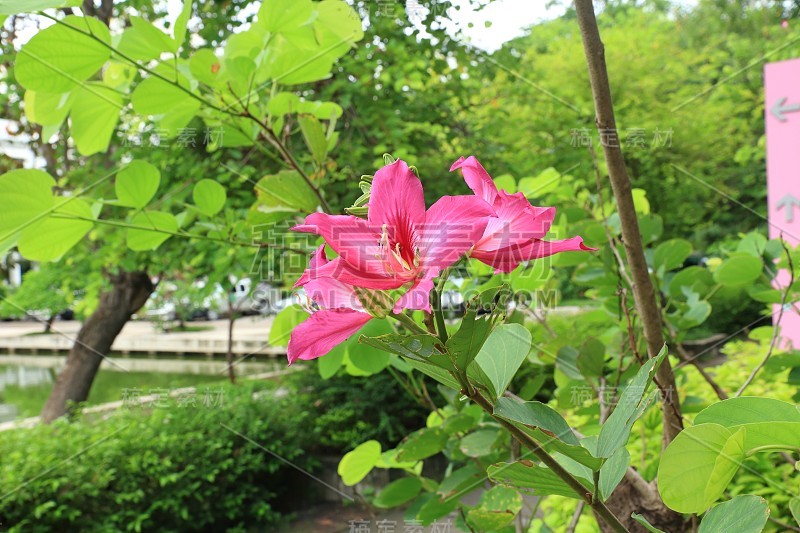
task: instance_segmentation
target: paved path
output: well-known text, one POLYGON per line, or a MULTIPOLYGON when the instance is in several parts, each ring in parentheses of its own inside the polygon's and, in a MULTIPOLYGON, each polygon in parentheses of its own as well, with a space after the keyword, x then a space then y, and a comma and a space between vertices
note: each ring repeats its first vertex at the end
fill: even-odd
MULTIPOLYGON (((167 333, 159 332, 150 321, 130 321, 125 326, 112 347, 112 352, 127 353, 176 353, 180 354, 193 353, 213 355, 226 353, 228 341, 228 323, 225 319, 216 321, 192 322, 188 324, 194 327, 209 327, 204 331, 167 333)), ((40 323, 32 321, 22 322, 0 322, 0 352, 12 353, 21 351, 62 352, 69 350, 81 326, 79 321, 58 321, 53 324, 52 333, 47 335, 39 334, 44 328, 40 323)), ((240 356, 252 353, 256 355, 283 355, 284 348, 268 346, 267 340, 273 317, 242 317, 234 322, 234 341, 233 352, 240 356)))

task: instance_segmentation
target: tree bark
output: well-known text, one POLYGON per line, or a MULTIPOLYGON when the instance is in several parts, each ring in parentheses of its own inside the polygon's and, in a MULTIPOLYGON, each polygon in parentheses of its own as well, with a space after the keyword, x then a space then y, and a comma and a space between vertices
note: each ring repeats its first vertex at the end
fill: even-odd
MULTIPOLYGON (((631 190, 632 186, 620 146, 605 60, 604 49, 591 0, 574 0, 575 7, 586 58, 594 101, 596 126, 599 132, 620 220, 627 261, 630 268, 635 302, 641 321, 650 357, 656 357, 664 343, 661 314, 646 261, 631 190)), ((632 511, 641 514, 654 526, 665 531, 684 531, 688 527, 682 516, 666 507, 660 498, 654 483, 646 483, 632 468, 609 499, 606 504, 630 531, 646 531, 643 527, 630 518, 632 511)), ((662 393, 662 418, 663 422, 662 447, 666 447, 683 428, 680 405, 670 360, 666 357, 657 372, 655 380, 662 393)), ((603 521, 598 521, 602 531, 611 531, 603 521)))
MULTIPOLYGON (((619 143, 604 53, 604 46, 601 40, 591 0, 575 0, 576 11, 584 46, 593 94, 596 114, 596 125, 600 135, 607 166, 620 220, 627 261, 631 271, 635 301, 641 320, 650 358, 658 354, 664 343, 661 314, 646 261, 631 189, 631 183, 619 143)), ((670 443, 683 427, 674 376, 669 360, 665 359, 656 374, 656 382, 662 391, 663 447, 670 443)))
POLYGON ((87 399, 93 381, 103 359, 109 351, 116 337, 133 314, 142 307, 155 288, 146 272, 120 272, 109 277, 113 287, 101 294, 97 309, 85 322, 79 332, 65 364, 41 413, 42 422, 48 423, 68 413, 71 402, 82 402, 87 399))
POLYGON ((228 328, 228 340, 226 358, 229 380, 233 385, 235 382, 234 360, 233 351, 233 344, 234 324, 236 317, 236 310, 233 305, 231 298, 228 303, 229 307, 228 328))
POLYGON ((48 317, 44 324, 44 328, 43 333, 47 334, 51 332, 52 326, 53 323, 56 317, 56 313, 51 313, 48 317))

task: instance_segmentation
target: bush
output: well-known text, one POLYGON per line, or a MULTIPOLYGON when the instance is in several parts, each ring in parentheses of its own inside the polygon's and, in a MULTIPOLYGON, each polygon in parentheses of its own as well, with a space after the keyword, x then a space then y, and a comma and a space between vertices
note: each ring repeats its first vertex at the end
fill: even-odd
MULTIPOLYGON (((366 377, 355 377, 341 373, 328 380, 322 379, 315 370, 291 375, 288 383, 296 390, 293 400, 302 410, 303 425, 309 433, 317 451, 336 454, 348 451, 365 441, 373 439, 379 441, 385 449, 393 447, 409 432, 419 428, 426 418, 428 410, 416 402, 388 372, 382 372, 366 377)), ((432 394, 436 390, 428 381, 428 389, 432 394)))
POLYGON ((59 421, 51 425, 0 433, 0 495, 0 525, 13 531, 129 531, 266 530, 282 523, 282 513, 291 510, 289 495, 300 486, 307 494, 307 479, 271 454, 276 454, 306 469, 313 469, 317 463, 304 453, 309 440, 304 428, 296 422, 299 408, 289 399, 276 401, 270 394, 258 393, 265 384, 249 383, 234 387, 221 385, 208 406, 198 394, 194 408, 172 400, 154 409, 124 409, 103 420, 59 421))

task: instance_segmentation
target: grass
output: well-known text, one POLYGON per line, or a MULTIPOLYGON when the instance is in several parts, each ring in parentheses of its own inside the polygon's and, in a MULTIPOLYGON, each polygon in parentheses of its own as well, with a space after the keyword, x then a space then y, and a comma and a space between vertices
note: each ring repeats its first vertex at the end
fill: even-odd
MULTIPOLYGON (((170 374, 164 373, 100 371, 97 375, 91 389, 87 404, 93 405, 122 400, 126 394, 137 393, 142 396, 159 392, 164 393, 176 388, 198 386, 203 390, 203 386, 209 386, 223 383, 226 378, 221 375, 170 374)), ((30 386, 8 385, 0 392, 0 402, 16 406, 20 417, 37 416, 52 390, 52 383, 42 383, 30 386)), ((1 374, 7 367, 0 367, 1 374)), ((57 372, 52 370, 54 380, 57 372)))

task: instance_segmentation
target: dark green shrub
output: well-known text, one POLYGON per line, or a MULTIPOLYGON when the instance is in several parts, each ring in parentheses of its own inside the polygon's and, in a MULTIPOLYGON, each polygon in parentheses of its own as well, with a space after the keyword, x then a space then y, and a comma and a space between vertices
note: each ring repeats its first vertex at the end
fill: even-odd
MULTIPOLYGON (((429 411, 414 400, 387 371, 366 377, 355 377, 341 373, 330 379, 324 381, 315 370, 291 375, 289 385, 296 389, 293 400, 301 408, 304 427, 318 451, 336 454, 348 451, 366 440, 376 439, 386 448, 394 447, 408 432, 419 428, 424 422, 429 411)), ((436 391, 435 386, 428 382, 428 389, 433 395, 436 391)))
POLYGON ((75 423, 59 422, 52 425, 0 433, 0 528, 15 531, 177 531, 268 530, 281 522, 282 513, 291 509, 292 488, 303 487, 303 502, 308 499, 309 480, 271 454, 276 454, 306 469, 313 469, 317 463, 305 453, 309 438, 304 428, 297 423, 299 409, 290 398, 279 400, 258 391, 265 385, 254 383, 220 387, 211 405, 204 405, 202 394, 198 394, 195 407, 177 404, 173 399, 158 408, 122 410, 102 420, 81 420, 75 423))

